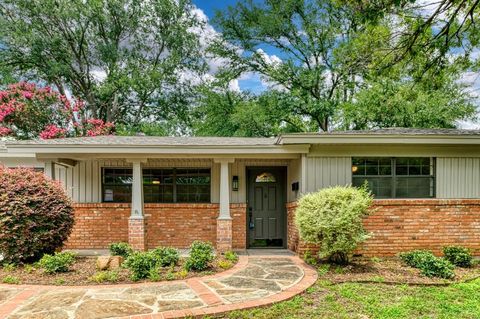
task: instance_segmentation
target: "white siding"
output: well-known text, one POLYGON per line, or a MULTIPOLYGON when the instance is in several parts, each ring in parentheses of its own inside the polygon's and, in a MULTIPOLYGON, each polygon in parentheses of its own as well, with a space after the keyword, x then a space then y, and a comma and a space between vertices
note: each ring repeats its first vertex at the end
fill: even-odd
POLYGON ((313 192, 326 187, 351 184, 351 157, 306 157, 306 192, 313 192))
POLYGON ((436 163, 436 198, 480 198, 480 158, 469 157, 438 157, 436 163))

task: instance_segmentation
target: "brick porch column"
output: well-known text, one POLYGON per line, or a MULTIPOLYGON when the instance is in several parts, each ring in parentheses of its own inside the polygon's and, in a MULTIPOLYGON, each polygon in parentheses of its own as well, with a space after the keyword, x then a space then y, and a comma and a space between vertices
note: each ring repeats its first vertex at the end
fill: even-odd
POLYGON ((230 192, 229 169, 229 164, 234 162, 234 159, 230 158, 214 159, 215 163, 220 163, 220 203, 219 216, 217 220, 217 240, 216 247, 218 252, 223 252, 232 249, 232 219, 230 213, 230 192))
POLYGON ((132 164, 132 189, 131 212, 129 223, 128 240, 133 249, 143 251, 146 249, 144 210, 143 184, 142 167, 142 163, 146 163, 146 159, 133 159, 129 160, 132 164))

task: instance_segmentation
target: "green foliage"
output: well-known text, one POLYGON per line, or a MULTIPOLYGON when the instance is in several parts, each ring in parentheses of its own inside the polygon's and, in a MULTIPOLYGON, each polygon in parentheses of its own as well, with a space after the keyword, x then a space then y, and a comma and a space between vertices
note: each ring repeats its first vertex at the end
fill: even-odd
POLYGON ((4 263, 2 266, 3 270, 6 272, 11 272, 15 270, 16 269, 16 265, 13 263, 4 263))
POLYGON ((328 258, 332 261, 340 263, 347 263, 351 253, 357 248, 358 244, 366 240, 369 236, 363 226, 362 219, 368 215, 368 209, 371 205, 373 200, 371 195, 365 188, 343 187, 339 187, 324 188, 318 192, 305 195, 299 201, 295 216, 295 222, 298 228, 301 239, 308 242, 320 245, 319 254, 321 258, 328 258))
POLYGON ((223 269, 228 269, 232 267, 233 265, 233 263, 229 260, 221 260, 218 262, 218 266, 223 269))
POLYGON ((56 0, 33 1, 27 0, 5 0, 0 8, 0 41, 2 45, 0 52, 0 68, 25 78, 32 77, 36 80, 53 85, 63 94, 68 91, 86 101, 88 110, 94 117, 118 123, 126 123, 134 129, 145 120, 164 124, 172 133, 185 130, 194 85, 190 79, 180 75, 187 73, 192 77, 200 77, 207 71, 198 36, 195 30, 203 28, 204 23, 196 13, 193 6, 189 0, 136 1, 130 0, 106 1, 102 0, 82 1, 56 0))
POLYGON ((132 280, 136 281, 141 279, 148 278, 153 270, 157 267, 156 263, 156 259, 155 255, 150 252, 135 252, 129 256, 124 263, 124 266, 130 270, 132 274, 132 280))
POLYGON ((473 264, 473 258, 472 254, 469 249, 459 246, 449 246, 443 248, 444 258, 450 262, 454 265, 459 267, 463 267, 467 268, 472 266, 473 264))
POLYGON ((110 244, 109 249, 112 256, 121 256, 126 259, 127 258, 133 253, 133 249, 128 243, 122 242, 116 242, 118 243, 114 243, 110 244))
MULTIPOLYGON (((335 127, 357 129, 395 126, 400 127, 454 127, 458 120, 475 119, 476 110, 471 100, 473 96, 459 82, 463 71, 469 70, 472 47, 464 47, 464 41, 474 43, 478 47, 480 36, 470 31, 468 40, 456 33, 449 45, 455 43, 465 55, 440 53, 437 48, 446 46, 435 39, 438 34, 431 20, 422 29, 421 16, 425 10, 414 10, 415 1, 407 2, 390 12, 382 7, 384 2, 360 3, 353 1, 319 1, 286 0, 282 1, 240 1, 226 10, 217 14, 215 21, 223 35, 212 47, 213 52, 232 61, 229 74, 241 74, 247 72, 257 72, 270 84, 268 97, 274 104, 275 112, 270 114, 267 109, 255 107, 258 117, 251 118, 247 124, 270 117, 275 125, 283 127, 292 125, 300 130, 317 131, 335 127), (431 39, 435 44, 428 51, 423 47, 410 46, 409 40, 422 42, 431 39), (440 56, 432 61, 431 55, 440 56)), ((221 125, 231 125, 229 115, 221 125)), ((451 25, 437 20, 441 14, 432 20, 443 25, 451 25)), ((445 5, 446 12, 454 12, 445 5)), ((231 113, 222 111, 217 116, 231 113)), ((387 8, 393 8, 388 1, 387 8)))
POLYGON ((2 279, 2 281, 3 283, 8 284, 20 284, 20 280, 16 277, 14 276, 8 275, 6 276, 2 279))
POLYGON ((400 259, 406 264, 411 267, 417 268, 421 268, 422 264, 424 264, 425 260, 431 259, 435 257, 431 251, 421 250, 413 250, 415 251, 404 252, 399 254, 400 259))
POLYGON ((345 128, 366 129, 370 128, 395 127, 440 128, 455 128, 458 120, 472 119, 475 115, 476 109, 471 97, 465 93, 463 87, 452 79, 445 79, 447 75, 441 76, 437 74, 433 81, 431 76, 416 83, 412 81, 402 81, 392 78, 391 73, 389 78, 376 78, 369 82, 367 86, 356 93, 354 101, 347 102, 342 105, 342 119, 345 128))
POLYGON ((447 260, 442 258, 435 257, 430 251, 417 250, 415 251, 407 252, 399 254, 400 259, 408 265, 412 267, 420 269, 422 274, 428 277, 437 277, 447 279, 452 279, 455 275, 453 271, 455 266, 447 260))
POLYGON ((154 255, 156 262, 157 265, 163 267, 175 265, 178 263, 179 257, 179 253, 177 249, 170 247, 158 247, 153 250, 150 252, 154 255))
POLYGON ((303 258, 304 260, 307 264, 312 265, 316 265, 317 263, 317 259, 315 258, 310 250, 308 250, 304 252, 303 258))
POLYGON ((97 272, 89 278, 90 281, 98 283, 109 282, 113 283, 118 282, 119 278, 119 275, 117 271, 99 271, 101 272, 97 272))
POLYGON ((210 242, 194 241, 190 247, 190 255, 187 259, 185 263, 185 268, 190 271, 191 270, 204 270, 208 268, 210 263, 214 258, 214 248, 210 242))
POLYGON ((72 202, 60 184, 47 178, 42 172, 36 172, 31 169, 25 168, 9 169, 0 167, 0 227, 1 231, 0 238, 0 254, 4 256, 3 263, 21 263, 38 261, 45 253, 51 254, 61 247, 70 234, 74 223, 74 218, 72 202))
POLYGON ((233 263, 237 261, 238 260, 238 256, 234 251, 228 250, 230 251, 227 251, 223 254, 225 259, 233 263))
POLYGON ((58 252, 53 255, 46 254, 40 259, 38 263, 40 267, 44 269, 45 273, 51 274, 69 271, 69 267, 75 262, 76 254, 72 252, 58 252))

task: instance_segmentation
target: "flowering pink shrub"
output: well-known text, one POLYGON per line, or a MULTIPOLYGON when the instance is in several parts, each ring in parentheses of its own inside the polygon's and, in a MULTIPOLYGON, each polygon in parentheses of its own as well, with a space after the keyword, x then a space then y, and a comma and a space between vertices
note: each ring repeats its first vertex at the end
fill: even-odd
POLYGON ((61 247, 70 234, 74 223, 74 211, 70 200, 59 183, 48 178, 42 173, 26 168, 11 169, 0 167, 0 174, 0 221, 0 253, 4 258, 4 262, 18 263, 35 261, 39 259, 46 253, 50 254, 61 247))
POLYGON ((85 103, 81 99, 70 100, 65 96, 53 90, 49 87, 39 87, 32 83, 21 82, 9 85, 7 90, 0 91, 0 137, 9 136, 20 139, 40 138, 45 139, 76 136, 91 136, 112 134, 114 130, 114 124, 100 119, 92 118, 88 117, 85 107, 85 103))

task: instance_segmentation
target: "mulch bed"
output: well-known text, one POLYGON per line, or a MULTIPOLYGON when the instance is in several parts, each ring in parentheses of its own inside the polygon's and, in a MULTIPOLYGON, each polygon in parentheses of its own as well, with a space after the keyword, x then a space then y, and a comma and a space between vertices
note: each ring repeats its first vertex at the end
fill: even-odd
POLYGON ((354 282, 374 282, 390 284, 428 285, 442 285, 472 280, 480 277, 480 265, 478 264, 471 268, 464 268, 456 267, 454 271, 455 273, 455 278, 450 280, 439 278, 430 278, 422 275, 419 269, 414 268, 404 265, 399 259, 394 258, 377 261, 366 259, 354 259, 351 264, 345 266, 341 266, 326 264, 317 264, 319 279, 323 280, 327 280, 333 283, 354 282))
MULTIPOLYGON (((95 285, 139 283, 146 282, 151 282, 151 280, 146 280, 132 281, 130 277, 131 273, 128 269, 120 268, 113 270, 118 273, 117 281, 113 282, 103 281, 105 282, 96 282, 91 277, 99 272, 96 267, 96 257, 77 257, 75 263, 70 267, 70 271, 63 273, 51 274, 47 274, 41 269, 34 266, 18 266, 11 270, 0 267, 0 283, 4 282, 11 283, 4 280, 6 276, 16 278, 18 284, 55 285, 95 285)), ((227 270, 218 266, 218 262, 224 259, 221 257, 214 260, 208 269, 200 272, 192 271, 182 273, 185 258, 180 258, 179 263, 174 267, 166 267, 161 269, 160 276, 160 281, 167 280, 187 279, 193 277, 197 277, 209 275, 227 270)))

